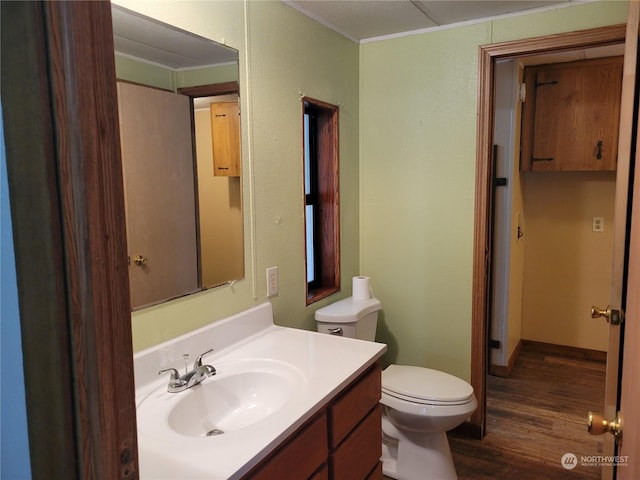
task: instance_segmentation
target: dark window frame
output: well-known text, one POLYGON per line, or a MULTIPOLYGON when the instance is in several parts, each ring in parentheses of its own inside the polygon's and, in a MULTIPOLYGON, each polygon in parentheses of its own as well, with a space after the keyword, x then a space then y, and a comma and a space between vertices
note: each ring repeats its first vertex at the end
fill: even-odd
POLYGON ((303 164, 305 175, 304 181, 305 244, 305 266, 306 300, 307 306, 340 290, 339 177, 338 106, 306 97, 302 100, 303 110, 303 164), (313 207, 313 259, 308 259, 307 240, 307 206, 313 207), (307 193, 307 175, 305 157, 307 142, 309 146, 309 165, 310 189, 307 193), (308 114, 309 122, 308 140, 304 130, 305 118, 308 114), (314 275, 312 279, 308 278, 310 267, 314 275))

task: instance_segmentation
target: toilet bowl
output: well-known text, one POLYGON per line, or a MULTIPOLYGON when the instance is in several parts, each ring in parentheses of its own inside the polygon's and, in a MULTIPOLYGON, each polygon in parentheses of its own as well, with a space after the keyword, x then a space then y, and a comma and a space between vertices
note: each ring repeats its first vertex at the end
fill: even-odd
MULTIPOLYGON (((455 376, 439 371, 421 367, 401 365, 389 365, 382 373, 382 397, 380 402, 383 406, 382 423, 383 442, 382 447, 383 475, 399 480, 448 480, 457 478, 447 438, 446 432, 458 426, 476 410, 477 404, 471 385, 455 376)), ((377 298, 357 300, 350 297, 317 310, 315 316, 319 332, 365 340, 374 341, 378 313, 382 306, 377 298)))
POLYGON ((457 477, 445 432, 458 426, 475 411, 477 404, 472 387, 461 379, 443 372, 426 368, 412 366, 390 365, 382 372, 382 394, 381 403, 384 407, 382 423, 383 435, 383 474, 399 480, 427 479, 449 480, 457 477))

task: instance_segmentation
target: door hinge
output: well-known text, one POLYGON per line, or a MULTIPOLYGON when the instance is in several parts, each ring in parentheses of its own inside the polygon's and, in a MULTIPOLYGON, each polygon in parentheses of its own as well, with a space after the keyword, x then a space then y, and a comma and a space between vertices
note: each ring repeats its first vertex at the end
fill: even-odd
POLYGON ((494 180, 494 186, 497 187, 503 186, 507 186, 508 182, 508 179, 505 177, 496 177, 494 180))
POLYGON ((490 341, 489 339, 489 347, 493 349, 497 349, 501 348, 501 342, 498 340, 491 339, 490 341))
POLYGON ((521 83, 519 86, 519 90, 518 92, 519 96, 519 100, 522 104, 523 103, 526 101, 526 92, 527 94, 526 87, 526 83, 521 83))

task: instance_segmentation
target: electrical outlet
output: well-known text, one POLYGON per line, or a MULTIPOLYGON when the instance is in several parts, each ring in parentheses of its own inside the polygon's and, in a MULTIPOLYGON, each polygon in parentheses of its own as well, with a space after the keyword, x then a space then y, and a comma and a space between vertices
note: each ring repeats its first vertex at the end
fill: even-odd
POLYGON ((604 230, 604 217, 593 217, 592 220, 592 231, 595 232, 603 232, 604 230))
POLYGON ((270 267, 266 269, 267 285, 267 298, 278 294, 279 292, 278 266, 273 266, 275 267, 270 267))

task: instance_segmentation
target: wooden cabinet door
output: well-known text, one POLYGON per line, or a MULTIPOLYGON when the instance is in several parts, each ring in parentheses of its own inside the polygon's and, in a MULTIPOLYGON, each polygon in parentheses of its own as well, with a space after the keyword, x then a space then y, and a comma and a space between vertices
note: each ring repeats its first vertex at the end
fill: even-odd
POLYGON ((247 480, 300 480, 309 479, 320 473, 316 478, 326 478, 320 468, 326 460, 328 455, 327 436, 327 419, 326 414, 322 413, 297 432, 270 458, 243 478, 247 480))
POLYGON ((127 239, 130 262, 129 273, 132 309, 194 292, 198 288, 197 265, 195 199, 190 103, 189 97, 138 85, 118 82, 118 101, 125 194, 127 239), (134 259, 139 254, 147 260, 145 265, 136 265, 134 259))
POLYGON ((546 171, 615 170, 616 164, 622 70, 622 57, 608 58, 525 68, 525 80, 527 91, 523 122, 523 170, 546 171))
POLYGON ((213 148, 214 175, 240 177, 240 115, 238 102, 218 102, 210 104, 211 121, 213 148))

